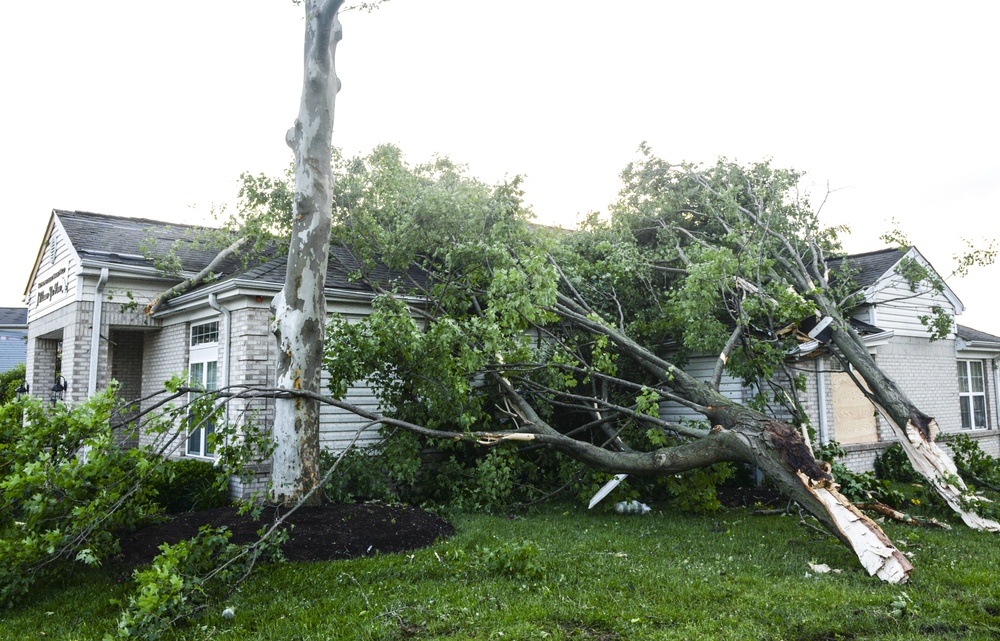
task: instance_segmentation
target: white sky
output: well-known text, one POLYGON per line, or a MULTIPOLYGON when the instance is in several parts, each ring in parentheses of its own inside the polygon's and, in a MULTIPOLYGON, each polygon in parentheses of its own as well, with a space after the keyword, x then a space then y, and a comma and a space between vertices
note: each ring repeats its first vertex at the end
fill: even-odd
MULTIPOLYGON (((822 212, 826 224, 851 224, 850 251, 881 249, 879 237, 894 217, 944 276, 962 240, 1000 237, 1000 89, 998 83, 1000 5, 987 2, 720 2, 537 0, 516 5, 470 0, 393 0, 372 14, 347 12, 337 62, 344 87, 338 98, 335 143, 353 155, 382 142, 396 142, 414 163, 440 152, 470 166, 471 172, 490 183, 512 174, 526 174, 526 198, 542 221, 572 225, 583 211, 604 210, 617 194, 618 174, 644 139, 666 159, 711 162, 720 155, 746 162, 764 159, 808 172, 817 203, 829 184, 835 191, 822 212)), ((301 87, 302 9, 285 0, 175 0, 171 2, 48 0, 44 3, 4 1, 0 6, 0 69, 2 73, 0 172, 6 233, 0 235, 0 306, 21 306, 23 290, 53 207, 205 224, 213 204, 232 203, 241 171, 279 173, 291 159, 283 137, 296 115, 301 87)), ((968 307, 960 322, 1000 336, 999 264, 949 283, 968 307)))

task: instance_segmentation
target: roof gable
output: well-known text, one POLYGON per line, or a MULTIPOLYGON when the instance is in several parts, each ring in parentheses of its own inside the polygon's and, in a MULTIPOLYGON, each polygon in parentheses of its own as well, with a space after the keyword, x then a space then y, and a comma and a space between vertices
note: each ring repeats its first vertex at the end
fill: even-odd
POLYGON ((881 250, 832 258, 827 261, 832 276, 836 281, 838 276, 842 279, 849 276, 859 289, 863 289, 872 285, 894 267, 906 254, 907 250, 896 248, 889 248, 881 250))
POLYGON ((943 284, 943 295, 953 307, 956 314, 961 314, 965 308, 962 302, 929 262, 916 248, 912 246, 908 248, 892 248, 828 259, 832 280, 849 277, 869 302, 878 291, 904 277, 896 271, 904 259, 915 260, 931 271, 943 284))

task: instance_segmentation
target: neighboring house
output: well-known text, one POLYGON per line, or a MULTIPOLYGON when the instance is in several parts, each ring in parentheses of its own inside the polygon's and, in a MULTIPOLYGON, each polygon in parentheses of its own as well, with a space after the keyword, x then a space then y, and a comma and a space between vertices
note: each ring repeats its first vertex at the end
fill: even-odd
MULTIPOLYGON (((956 324, 953 332, 943 339, 932 341, 930 332, 919 319, 937 305, 953 318, 964 312, 964 305, 945 283, 940 293, 925 285, 913 289, 901 271, 911 260, 933 272, 933 268, 914 247, 908 250, 890 249, 848 256, 829 261, 831 272, 847 268, 863 299, 851 321, 881 369, 890 376, 920 409, 936 419, 943 432, 963 432, 978 440, 983 449, 996 457, 1000 452, 1000 434, 998 430, 1000 337, 956 324)), ((796 374, 805 374, 806 390, 798 395, 810 422, 822 443, 837 441, 848 451, 846 466, 856 471, 870 470, 876 456, 895 440, 894 434, 836 359, 820 346, 810 345, 791 358, 789 365, 796 374)), ((725 376, 720 391, 737 402, 747 400, 755 391, 744 387, 740 380, 725 376)), ((717 357, 694 357, 686 370, 704 380, 709 379, 717 357)), ((701 416, 675 406, 665 407, 664 418, 697 420, 701 416)))
POLYGON ((0 372, 5 372, 20 364, 25 363, 27 348, 27 308, 0 308, 0 372))
MULTIPOLYGON (((27 378, 33 393, 47 399, 55 382, 65 379, 64 400, 82 401, 117 379, 122 400, 137 400, 163 390, 165 380, 186 371, 191 381, 212 389, 233 386, 275 387, 276 341, 270 331, 271 299, 282 289, 286 268, 284 256, 246 267, 235 257, 218 266, 216 278, 166 302, 152 317, 144 314, 144 307, 162 292, 206 267, 218 251, 186 243, 174 254, 181 266, 177 275, 165 275, 156 265, 155 257, 165 258, 176 240, 193 239, 202 228, 82 212, 54 210, 27 285, 27 378)), ((374 292, 347 277, 359 267, 345 249, 332 247, 326 289, 328 310, 356 318, 369 314, 374 292)), ((322 445, 334 449, 345 446, 360 427, 368 423, 345 411, 323 406, 322 445)), ((197 431, 173 450, 172 455, 212 459, 204 430, 197 431)), ((250 409, 243 401, 230 403, 229 417, 244 417, 248 408, 266 423, 273 409, 269 402, 259 402, 250 409)), ((351 388, 346 400, 374 410, 377 402, 365 387, 351 388)), ((371 441, 377 434, 371 430, 362 443, 371 441)), ((129 416, 117 419, 124 427, 129 416)))

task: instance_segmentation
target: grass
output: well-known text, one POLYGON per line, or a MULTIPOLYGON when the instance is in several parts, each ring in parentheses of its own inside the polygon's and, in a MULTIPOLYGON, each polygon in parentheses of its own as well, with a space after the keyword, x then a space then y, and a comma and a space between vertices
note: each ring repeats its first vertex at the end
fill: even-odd
MULTIPOLYGON (((992 639, 1000 635, 1000 547, 997 536, 958 528, 950 532, 886 525, 887 534, 912 556, 916 570, 909 585, 889 587, 866 575, 843 545, 799 526, 797 517, 754 516, 743 510, 702 517, 655 512, 646 516, 626 516, 562 507, 515 520, 481 515, 456 516, 457 535, 432 547, 406 554, 328 563, 274 565, 261 570, 228 601, 172 636, 177 639, 259 640, 552 639, 609 641, 655 639, 783 639, 791 641, 823 641, 839 639, 992 639), (842 573, 814 574, 807 563, 826 563, 842 573), (236 616, 228 621, 221 616, 224 607, 233 607, 236 616)), ((118 610, 111 599, 125 600, 129 591, 109 571, 81 571, 56 585, 41 586, 27 603, 0 613, 0 639, 98 639, 114 629, 118 610)))

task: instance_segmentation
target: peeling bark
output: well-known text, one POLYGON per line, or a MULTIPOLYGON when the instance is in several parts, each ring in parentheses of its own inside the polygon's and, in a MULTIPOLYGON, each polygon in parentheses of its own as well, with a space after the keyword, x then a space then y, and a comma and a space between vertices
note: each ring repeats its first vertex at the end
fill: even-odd
POLYGON ((992 532, 1000 532, 1000 523, 977 514, 974 509, 977 498, 968 488, 960 476, 957 467, 951 457, 935 442, 934 438, 940 431, 935 420, 909 420, 902 429, 885 409, 876 404, 877 408, 892 428, 915 470, 928 481, 935 490, 962 519, 965 524, 970 528, 992 532))
POLYGON ((890 583, 901 583, 907 581, 913 568, 909 561, 892 543, 882 530, 838 491, 835 484, 822 482, 817 484, 800 472, 799 477, 803 485, 826 509, 837 529, 841 539, 845 541, 858 557, 862 565, 868 573, 890 583))
POLYGON ((914 468, 970 528, 1000 533, 1000 524, 975 513, 975 506, 979 499, 964 484, 952 459, 935 441, 941 430, 935 420, 919 410, 893 381, 878 368, 858 337, 840 317, 836 316, 833 325, 833 343, 871 388, 872 402, 892 429, 914 468))
MULTIPOLYGON (((272 304, 274 315, 272 330, 278 342, 279 354, 276 386, 281 389, 319 393, 326 315, 325 285, 332 219, 332 136, 335 99, 339 84, 334 65, 336 44, 342 36, 337 14, 343 0, 306 0, 306 20, 303 87, 298 118, 285 137, 295 156, 295 193, 292 229, 284 288, 272 304)), ((308 495, 318 502, 318 494, 309 494, 319 481, 319 403, 308 396, 276 399, 274 429, 276 445, 272 460, 272 500, 292 505, 308 495)))

